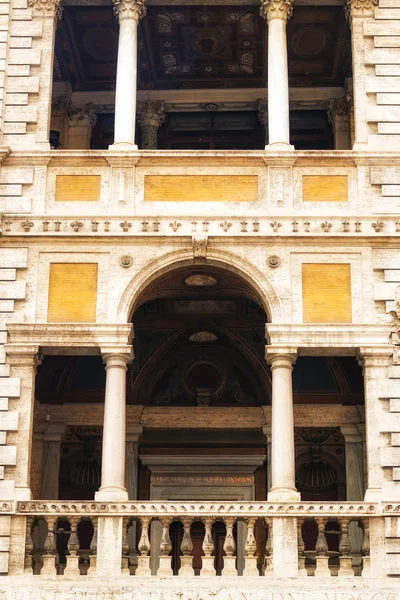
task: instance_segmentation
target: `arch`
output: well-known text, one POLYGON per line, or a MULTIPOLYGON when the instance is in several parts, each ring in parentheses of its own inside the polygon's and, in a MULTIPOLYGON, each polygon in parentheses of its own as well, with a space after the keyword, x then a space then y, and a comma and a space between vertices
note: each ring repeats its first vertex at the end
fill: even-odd
MULTIPOLYGON (((237 255, 226 251, 210 249, 207 253, 206 266, 212 266, 227 270, 236 275, 248 284, 254 291, 267 315, 269 322, 278 323, 285 323, 284 312, 280 299, 271 283, 264 273, 249 261, 237 255)), ((124 323, 130 322, 142 294, 148 285, 163 275, 185 266, 195 267, 200 264, 194 260, 192 248, 168 253, 150 262, 134 276, 125 289, 119 303, 117 315, 117 323, 124 323)))

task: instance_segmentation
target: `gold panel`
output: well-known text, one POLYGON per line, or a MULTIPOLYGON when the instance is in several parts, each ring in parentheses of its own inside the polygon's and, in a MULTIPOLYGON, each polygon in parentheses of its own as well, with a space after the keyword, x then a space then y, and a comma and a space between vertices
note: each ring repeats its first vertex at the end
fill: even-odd
POLYGON ((316 202, 348 202, 348 180, 347 176, 315 175, 303 175, 302 179, 303 193, 303 201, 316 202))
POLYGON ((56 175, 56 182, 55 201, 100 201, 100 195, 101 175, 56 175))
POLYGON ((256 202, 258 198, 258 177, 245 175, 165 175, 161 176, 155 175, 146 175, 144 179, 145 190, 144 199, 149 202, 168 202, 172 201, 185 202, 210 201, 239 202, 256 202))
POLYGON ((352 323, 351 283, 350 264, 318 264, 304 263, 302 267, 303 318, 304 323, 352 323))
POLYGON ((96 317, 97 293, 98 263, 51 263, 50 268, 49 293, 48 300, 48 322, 96 322, 96 317))

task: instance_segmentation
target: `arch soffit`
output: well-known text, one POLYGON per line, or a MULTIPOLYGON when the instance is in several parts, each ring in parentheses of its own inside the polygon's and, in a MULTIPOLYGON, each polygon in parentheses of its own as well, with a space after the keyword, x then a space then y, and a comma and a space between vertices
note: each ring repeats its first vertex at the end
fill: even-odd
MULTIPOLYGON (((224 251, 208 250, 206 261, 200 266, 215 266, 229 271, 243 279, 254 291, 267 315, 269 322, 278 323, 285 323, 284 312, 280 298, 269 280, 253 263, 235 254, 224 251)), ((194 261, 192 249, 176 251, 167 254, 150 262, 133 277, 125 289, 119 303, 117 317, 117 323, 129 323, 136 308, 139 300, 147 286, 163 275, 185 266, 197 267, 199 263, 194 261)))

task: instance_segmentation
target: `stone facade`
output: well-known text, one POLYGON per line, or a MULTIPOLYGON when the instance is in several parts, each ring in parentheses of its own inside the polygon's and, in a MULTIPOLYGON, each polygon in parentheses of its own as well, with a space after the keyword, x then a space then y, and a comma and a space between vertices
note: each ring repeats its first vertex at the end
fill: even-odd
MULTIPOLYGON (((334 99, 329 105, 336 143, 335 151, 296 151, 276 131, 265 151, 141 151, 134 147, 134 122, 124 141, 124 96, 120 94, 120 137, 108 151, 87 150, 93 120, 90 112, 61 116, 70 139, 80 137, 73 150, 50 150, 49 137, 54 38, 61 7, 57 0, 11 0, 0 3, 0 201, 1 223, 0 274, 0 590, 3 600, 93 598, 101 594, 123 599, 166 600, 202 598, 262 600, 394 600, 399 598, 400 554, 400 117, 400 1, 349 0, 347 9, 352 31, 354 102, 334 99), (266 358, 278 371, 274 382, 279 415, 270 407, 218 409, 128 406, 125 413, 125 366, 132 358, 132 316, 144 290, 162 275, 186 266, 195 271, 199 264, 221 269, 242 279, 254 292, 266 314, 266 358), (133 455, 141 428, 179 427, 211 429, 217 425, 222 429, 241 427, 265 429, 267 446, 272 444, 273 488, 265 502, 176 502, 134 502, 134 482, 125 490, 123 445, 129 441, 133 455), (51 442, 59 448, 60 431, 48 428, 48 421, 82 425, 89 419, 92 426, 104 426, 102 485, 93 502, 48 501, 43 495, 42 464, 51 469, 51 442), (347 445, 349 477, 358 472, 347 503, 302 502, 293 480, 294 444, 286 443, 292 434, 294 427, 341 427, 347 445), (35 406, 35 373, 43 354, 102 354, 107 365, 107 385, 121 392, 102 407, 35 406), (365 371, 365 423, 356 406, 291 406, 290 372, 297 355, 356 356, 365 371), (50 322, 52 264, 96 265, 97 286, 89 301, 95 318, 87 323, 77 308, 75 318, 50 322), (220 579, 191 579, 190 528, 193 519, 225 520, 225 571, 220 579), (346 265, 349 273, 347 297, 348 323, 337 318, 337 300, 323 296, 323 277, 315 282, 314 299, 307 299, 303 289, 303 265, 346 265), (168 519, 179 518, 185 527, 181 578, 170 579, 168 519), (315 520, 319 533, 315 574, 307 579, 301 529, 305 519, 315 520), (76 530, 81 517, 91 520, 96 533, 84 577, 78 564, 76 530), (54 530, 58 517, 65 517, 72 529, 64 574, 56 574, 56 546, 54 530), (268 551, 263 577, 255 578, 254 519, 262 519, 268 526, 268 551), (332 515, 340 524, 339 568, 331 578, 324 528, 332 515), (32 571, 32 525, 39 516, 47 521, 40 575, 32 571), (235 580, 235 544, 228 537, 237 519, 245 524, 243 576, 235 580), (129 579, 127 530, 132 520, 141 524, 136 573, 129 579), (362 524, 363 542, 358 574, 351 563, 348 529, 352 521, 362 524), (160 571, 151 577, 150 519, 159 520, 160 571), (307 302, 323 303, 316 318, 304 319, 307 302), (354 143, 351 151, 343 149, 351 135, 354 143), (354 132, 344 124, 354 120, 354 132)), ((140 122, 150 148, 164 117, 164 102, 140 104, 140 122)), ((120 26, 127 28, 145 14, 144 3, 120 0, 120 26)), ((291 2, 262 2, 270 26, 291 16, 291 2)), ((65 310, 83 301, 85 281, 79 297, 67 284, 55 297, 65 310)), ((205 560, 212 555, 211 542, 203 546, 205 560)), ((132 103, 136 104, 136 91, 129 90, 132 103)), ((213 575, 210 559, 205 575, 213 575)))

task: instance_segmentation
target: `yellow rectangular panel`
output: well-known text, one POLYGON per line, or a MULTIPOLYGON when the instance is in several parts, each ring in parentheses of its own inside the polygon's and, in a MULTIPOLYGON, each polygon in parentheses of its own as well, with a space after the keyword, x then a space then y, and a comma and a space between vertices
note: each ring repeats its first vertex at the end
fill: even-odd
POLYGON ((144 195, 145 201, 154 202, 168 202, 172 201, 183 202, 212 201, 221 202, 256 202, 258 198, 258 177, 253 175, 171 175, 146 175, 144 179, 145 190, 144 195))
POLYGON ((101 175, 56 175, 56 182, 55 201, 100 201, 100 193, 101 175))
POLYGON ((303 323, 352 323, 351 283, 350 264, 320 264, 304 263, 302 267, 303 318, 303 323))
POLYGON ((348 202, 348 180, 347 176, 315 175, 303 175, 302 179, 303 193, 303 201, 316 202, 348 202))
POLYGON ((50 268, 49 290, 48 301, 48 322, 96 322, 96 317, 97 295, 98 263, 51 263, 50 268))

